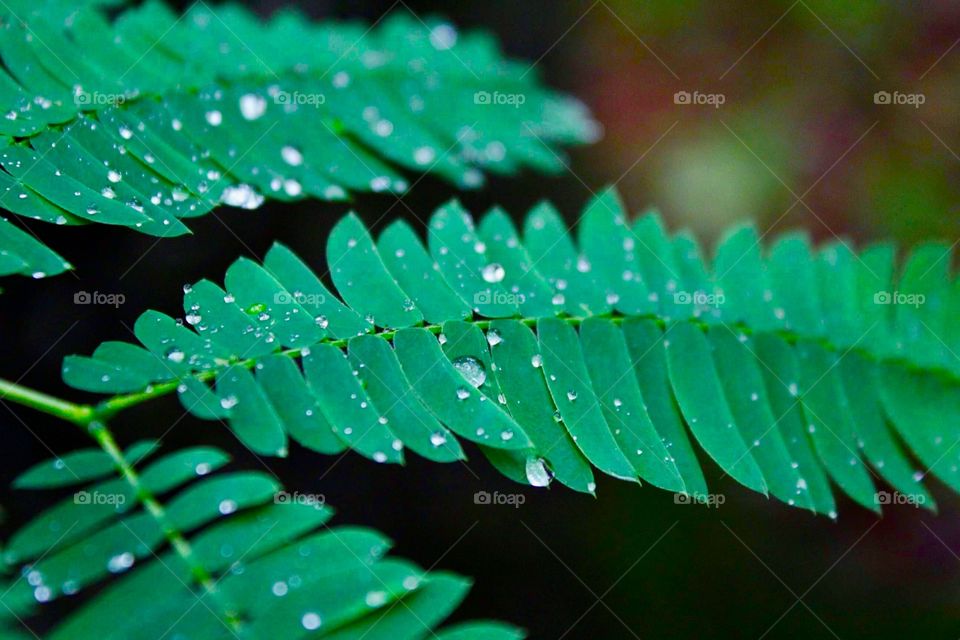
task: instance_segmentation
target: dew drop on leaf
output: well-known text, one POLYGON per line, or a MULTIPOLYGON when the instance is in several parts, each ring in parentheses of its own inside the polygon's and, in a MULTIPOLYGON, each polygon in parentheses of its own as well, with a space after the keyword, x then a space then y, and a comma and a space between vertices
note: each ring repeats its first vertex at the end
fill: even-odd
POLYGON ((505 278, 505 269, 498 263, 491 263, 482 268, 482 276, 485 281, 489 283, 499 283, 505 278))
POLYGON ((481 386, 486 380, 487 375, 483 363, 475 357, 469 356, 460 356, 453 360, 452 364, 471 385, 476 388, 481 386))
POLYGON ((544 487, 549 485, 551 481, 551 475, 543 459, 541 458, 527 458, 525 467, 526 475, 528 481, 531 486, 540 487, 544 487))
POLYGON ((304 628, 308 630, 315 630, 321 626, 321 618, 316 612, 306 612, 301 619, 301 623, 304 628))
MULTIPOLYGON (((259 95, 251 93, 242 95, 239 101, 239 105, 242 116, 247 120, 251 121, 260 118, 265 112, 267 105, 265 98, 259 95)), ((212 121, 212 125, 216 126, 212 121)))

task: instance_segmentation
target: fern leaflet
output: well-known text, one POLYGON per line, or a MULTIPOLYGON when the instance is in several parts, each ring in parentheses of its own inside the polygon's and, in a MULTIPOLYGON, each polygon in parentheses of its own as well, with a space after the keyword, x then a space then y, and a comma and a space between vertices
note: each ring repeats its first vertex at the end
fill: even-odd
POLYGON ((762 252, 756 229, 745 225, 728 233, 708 265, 688 234, 669 235, 653 213, 629 223, 617 195, 609 189, 588 204, 573 241, 555 209, 543 203, 527 216, 521 236, 503 210, 491 210, 476 227, 470 215, 453 201, 432 215, 426 246, 404 222, 393 223, 375 240, 353 214, 338 222, 327 241, 328 274, 339 297, 307 265, 282 245, 274 245, 261 265, 242 257, 227 270, 224 288, 206 279, 185 288, 185 323, 156 311, 145 312, 134 326, 142 347, 120 342, 104 342, 91 357, 71 356, 64 361, 64 380, 78 389, 117 394, 96 407, 103 416, 175 389, 185 407, 200 418, 225 420, 246 445, 260 454, 285 455, 289 438, 324 454, 351 449, 378 462, 400 463, 408 450, 441 463, 465 456, 458 437, 475 442, 495 466, 511 479, 540 486, 556 480, 578 491, 594 492, 594 471, 699 497, 709 493, 693 445, 694 440, 727 474, 754 490, 833 517, 836 509, 831 483, 866 508, 880 510, 874 477, 934 508, 910 451, 927 471, 959 490, 960 434, 950 417, 960 415, 959 335, 949 319, 960 302, 949 268, 949 246, 933 243, 915 248, 897 275, 893 246, 876 244, 857 254, 841 241, 814 250, 803 234, 787 233, 762 252))
MULTIPOLYGON (((21 217, 57 224, 104 223, 165 237, 189 233, 184 220, 204 214, 220 204, 254 209, 267 197, 288 201, 309 197, 338 202, 359 191, 403 192, 409 184, 402 170, 436 174, 466 189, 483 184, 485 172, 510 175, 524 168, 553 172, 561 168, 560 146, 595 139, 597 127, 580 103, 542 88, 522 64, 504 58, 488 36, 458 32, 442 20, 424 21, 399 9, 376 26, 329 22, 314 24, 294 12, 281 12, 265 23, 241 7, 195 4, 181 17, 156 0, 123 10, 112 20, 95 4, 16 2, 3 5, 0 34, 0 154, 0 205, 21 217)), ((5 221, 0 226, 0 275, 17 273, 41 277, 63 272, 70 264, 5 221)))

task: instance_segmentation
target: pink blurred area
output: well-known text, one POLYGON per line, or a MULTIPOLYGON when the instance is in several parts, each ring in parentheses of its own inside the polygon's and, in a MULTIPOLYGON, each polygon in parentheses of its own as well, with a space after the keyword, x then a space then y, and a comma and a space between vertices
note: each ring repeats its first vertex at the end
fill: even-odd
POLYGON ((905 243, 932 237, 953 240, 960 232, 960 108, 957 101, 960 64, 960 5, 949 2, 702 2, 691 0, 658 3, 609 0, 591 5, 567 6, 552 28, 566 41, 549 53, 551 69, 567 69, 570 90, 587 101, 606 130, 602 143, 580 151, 571 167, 588 186, 616 181, 632 210, 656 205, 673 225, 688 226, 709 237, 735 220, 752 219, 770 233, 801 225, 821 240, 850 235, 859 241, 891 236, 905 243), (677 91, 700 97, 701 104, 676 104, 677 91), (889 105, 878 91, 891 95, 889 105))

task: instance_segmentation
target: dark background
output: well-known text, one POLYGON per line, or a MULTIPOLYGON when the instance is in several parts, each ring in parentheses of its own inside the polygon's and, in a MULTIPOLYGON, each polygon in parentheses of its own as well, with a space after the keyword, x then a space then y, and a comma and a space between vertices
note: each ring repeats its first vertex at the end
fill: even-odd
MULTIPOLYGON (((607 129, 600 144, 572 152, 571 171, 550 179, 528 174, 458 196, 475 212, 499 203, 518 216, 542 197, 549 197, 572 222, 591 192, 615 180, 632 211, 656 203, 672 228, 690 226, 707 241, 736 219, 755 219, 763 230, 804 227, 821 240, 846 235, 859 244, 888 236, 909 243, 926 237, 958 238, 960 57, 960 8, 949 2, 632 2, 301 3, 311 16, 377 19, 387 10, 445 14, 459 27, 496 32, 509 55, 535 61, 546 83, 581 97, 607 129), (722 92, 727 100, 720 109, 674 105, 674 91, 722 92), (921 108, 873 104, 878 90, 924 93, 921 108)), ((841 497, 838 523, 767 500, 740 487, 703 459, 712 488, 727 497, 720 509, 679 505, 665 492, 600 478, 597 500, 558 487, 541 491, 506 482, 474 448, 466 465, 437 465, 412 456, 405 469, 374 465, 352 454, 338 461, 294 447, 288 459, 266 462, 291 490, 321 493, 339 511, 335 522, 375 526, 396 540, 396 552, 418 562, 476 577, 475 587, 454 618, 496 617, 524 626, 534 638, 956 638, 960 632, 960 499, 932 480, 939 516, 905 506, 891 508, 879 519, 841 497), (473 494, 478 490, 524 493, 527 502, 519 508, 474 505, 473 494)), ((293 206, 269 203, 256 212, 223 209, 189 223, 196 235, 164 241, 100 225, 75 230, 33 225, 43 239, 77 265, 76 274, 46 280, 6 279, 0 302, 0 375, 71 399, 85 399, 60 381, 59 362, 68 353, 88 353, 102 340, 132 338, 128 328, 146 307, 180 314, 181 284, 207 276, 217 280, 238 255, 260 256, 277 239, 320 268, 326 234, 346 207, 304 201, 293 206), (127 301, 120 309, 72 304, 76 290, 122 293, 127 301)), ((220 425, 183 416, 172 397, 127 412, 113 423, 121 443, 161 435, 169 448, 206 441, 227 448, 248 468, 262 468, 220 425)), ((38 459, 89 444, 72 426, 12 405, 2 411, 3 484, 38 459)), ((451 186, 427 176, 399 204, 390 196, 361 196, 353 206, 377 230, 399 215, 419 226, 436 206, 456 194, 451 186)), ((8 527, 19 525, 43 506, 33 495, 3 492, 8 527)), ((249 2, 266 16, 281 3, 249 2)))

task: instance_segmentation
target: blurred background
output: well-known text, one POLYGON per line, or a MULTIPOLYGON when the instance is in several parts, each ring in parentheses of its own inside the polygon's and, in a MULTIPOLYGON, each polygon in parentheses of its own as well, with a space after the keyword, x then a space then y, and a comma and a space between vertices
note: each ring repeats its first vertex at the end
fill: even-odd
MULTIPOLYGON (((752 219, 766 232, 801 227, 823 240, 839 235, 860 244, 885 237, 908 243, 931 237, 960 238, 960 4, 950 2, 778 1, 418 2, 301 2, 311 16, 377 20, 386 10, 445 15, 461 28, 493 31, 511 56, 530 60, 548 84, 581 97, 606 129, 599 144, 571 152, 570 171, 548 179, 533 175, 494 180, 485 190, 458 196, 476 213, 499 203, 517 216, 546 196, 572 221, 593 191, 615 182, 632 211, 657 206, 672 228, 689 227, 708 242, 735 220, 752 219)), ((472 575, 477 584, 454 618, 496 617, 523 626, 536 638, 957 638, 960 633, 960 499, 932 481, 940 515, 900 505, 878 518, 841 498, 838 523, 771 502, 736 485, 703 458, 712 488, 727 498, 717 509, 675 504, 671 494, 600 478, 597 500, 558 487, 541 491, 509 484, 473 449, 466 465, 436 465, 413 457, 404 468, 385 468, 350 456, 338 461, 293 448, 290 458, 267 462, 293 491, 322 493, 339 514, 335 522, 374 526, 395 539, 397 551, 421 564, 472 575), (473 494, 480 491, 522 492, 526 500, 520 508, 474 505, 473 494)), ((196 235, 163 241, 117 229, 39 227, 40 236, 76 264, 77 273, 39 282, 7 279, 0 300, 0 375, 73 399, 84 399, 61 383, 58 364, 66 353, 88 353, 103 339, 130 339, 133 321, 147 307, 179 314, 182 283, 219 276, 238 255, 261 256, 275 239, 288 244, 315 266, 323 264, 325 236, 345 207, 306 201, 295 205, 268 204, 255 212, 225 210, 190 223, 196 235), (76 290, 124 293, 127 303, 118 309, 72 304, 76 290)), ((168 447, 204 442, 220 444, 251 469, 259 467, 219 425, 185 417, 173 398, 125 413, 114 426, 122 442, 162 433, 168 447)), ((89 444, 74 428, 13 406, 3 417, 3 483, 42 457, 89 444)), ((390 196, 362 196, 353 206, 376 229, 400 215, 419 226, 435 207, 456 194, 449 185, 428 176, 398 203, 390 196)), ((8 527, 19 525, 47 503, 29 494, 2 492, 8 527)), ((247 2, 266 16, 283 2, 247 2)))

